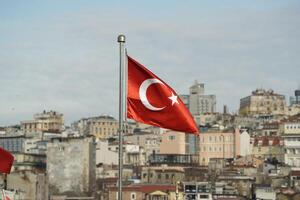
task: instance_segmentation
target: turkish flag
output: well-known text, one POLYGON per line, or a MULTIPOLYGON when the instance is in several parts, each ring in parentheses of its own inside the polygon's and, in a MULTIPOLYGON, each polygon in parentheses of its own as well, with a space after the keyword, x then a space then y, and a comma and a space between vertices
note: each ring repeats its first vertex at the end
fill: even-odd
POLYGON ((9 174, 11 170, 11 169, 14 159, 13 155, 9 152, 5 150, 0 147, 0 173, 2 173, 9 174))
POLYGON ((132 58, 128 56, 128 78, 127 111, 127 117, 143 123, 182 132, 199 134, 199 132, 196 124, 192 116, 174 90, 154 74, 132 58))

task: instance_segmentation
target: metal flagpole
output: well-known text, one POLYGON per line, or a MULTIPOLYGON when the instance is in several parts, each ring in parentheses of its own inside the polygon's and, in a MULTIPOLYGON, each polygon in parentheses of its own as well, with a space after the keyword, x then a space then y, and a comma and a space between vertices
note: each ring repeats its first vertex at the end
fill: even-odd
POLYGON ((125 107, 126 109, 126 89, 127 91, 126 85, 126 81, 125 58, 125 41, 126 39, 124 35, 119 35, 118 37, 118 41, 120 48, 120 58, 119 87, 119 170, 118 189, 118 200, 122 200, 122 182, 123 162, 123 140, 124 126, 124 122, 126 118, 126 112, 125 107))

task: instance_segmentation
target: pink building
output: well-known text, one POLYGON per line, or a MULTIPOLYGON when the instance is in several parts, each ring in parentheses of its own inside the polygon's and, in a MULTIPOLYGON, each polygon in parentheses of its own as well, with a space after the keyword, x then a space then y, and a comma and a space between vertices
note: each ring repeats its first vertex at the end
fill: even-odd
POLYGON ((222 131, 224 132, 218 131, 211 132, 213 131, 204 132, 200 133, 199 138, 200 139, 199 144, 200 145, 199 149, 200 165, 208 165, 210 159, 213 158, 221 158, 225 159, 232 158, 236 158, 239 154, 240 156, 240 134, 239 129, 234 129, 236 130, 222 131))
POLYGON ((186 152, 186 146, 185 133, 173 131, 166 131, 166 132, 162 134, 162 140, 160 146, 160 154, 185 154, 186 152))

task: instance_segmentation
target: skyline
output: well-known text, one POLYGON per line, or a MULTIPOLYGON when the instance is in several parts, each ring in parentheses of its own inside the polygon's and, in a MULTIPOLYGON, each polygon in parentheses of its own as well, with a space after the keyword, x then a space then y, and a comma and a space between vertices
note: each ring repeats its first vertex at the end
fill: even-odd
POLYGON ((117 38, 118 34, 125 34, 127 38, 126 44, 129 54, 165 81, 180 94, 188 94, 189 87, 197 80, 205 84, 206 94, 216 94, 217 102, 217 111, 221 111, 223 104, 228 105, 230 113, 238 110, 240 98, 247 96, 257 88, 272 89, 276 92, 285 95, 287 104, 294 91, 299 87, 300 59, 298 55, 300 51, 300 1, 265 1, 228 1, 224 2, 210 1, 182 3, 172 1, 145 3, 131 1, 124 5, 119 1, 104 2, 92 1, 78 1, 69 3, 69 1, 21 2, 13 1, 0 3, 0 21, 1 25, 0 50, 0 125, 16 124, 43 110, 56 110, 64 114, 67 124, 80 118, 105 114, 117 117, 118 105, 118 63, 119 59, 117 38))

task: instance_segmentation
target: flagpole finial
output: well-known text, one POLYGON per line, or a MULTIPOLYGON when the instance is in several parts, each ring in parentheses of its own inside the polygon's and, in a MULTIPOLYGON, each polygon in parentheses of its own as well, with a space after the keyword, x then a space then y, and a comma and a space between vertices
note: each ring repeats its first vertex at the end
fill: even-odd
POLYGON ((121 43, 125 43, 126 38, 125 35, 119 35, 118 38, 118 42, 121 43))

